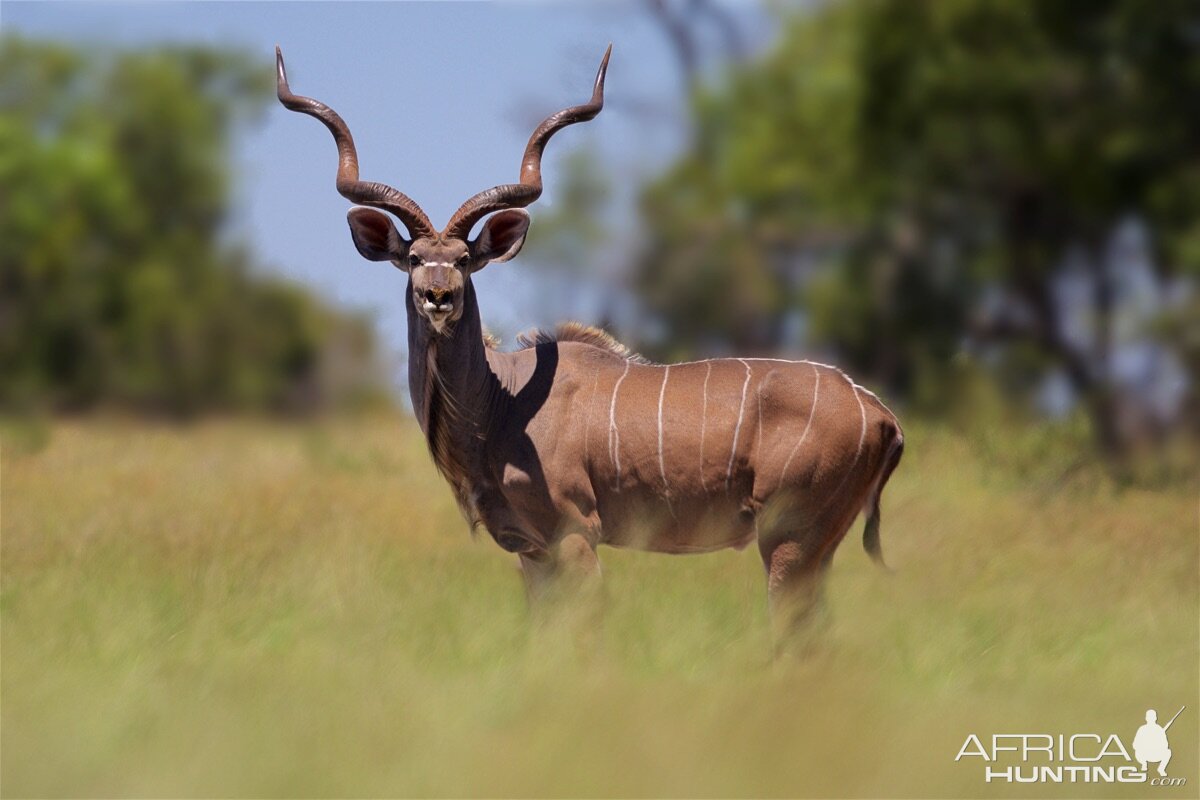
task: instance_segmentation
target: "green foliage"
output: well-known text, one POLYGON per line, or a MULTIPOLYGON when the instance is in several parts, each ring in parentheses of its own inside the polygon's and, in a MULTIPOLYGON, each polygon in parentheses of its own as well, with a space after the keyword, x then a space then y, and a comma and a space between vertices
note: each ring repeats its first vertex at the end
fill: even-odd
POLYGON ((601 220, 603 209, 612 191, 606 176, 600 173, 594 157, 587 150, 577 150, 568 155, 561 166, 561 174, 555 178, 558 189, 556 202, 552 208, 540 212, 536 224, 532 225, 524 251, 525 257, 535 263, 553 267, 557 271, 583 268, 584 264, 599 251, 609 246, 607 233, 601 220))
POLYGON ((101 403, 180 414, 211 408, 296 409, 323 404, 369 383, 372 342, 365 323, 327 310, 295 286, 258 276, 245 252, 221 240, 231 192, 230 145, 236 126, 254 120, 270 97, 271 71, 241 53, 197 48, 97 53, 9 37, 0 42, 0 258, 0 403, 12 407, 84 408, 101 403), (331 346, 358 366, 339 387, 326 380, 331 346))
MULTIPOLYGON (((1080 394, 1094 397, 1099 425, 1111 410, 1097 381, 1107 342, 1092 354, 1077 353, 1063 339, 1050 279, 1072 246, 1096 258, 1118 222, 1134 214, 1148 225, 1161 271, 1200 275, 1200 54, 1195 38, 1200 8, 1189 2, 982 0, 916 3, 907 0, 868 0, 794 12, 775 50, 700 96, 695 105, 696 146, 645 192, 644 213, 650 237, 637 274, 642 295, 673 337, 667 347, 681 353, 703 345, 705 335, 763 351, 792 345, 783 318, 803 307, 810 344, 836 349, 840 358, 911 398, 922 380, 946 380, 950 359, 966 336, 999 339, 1045 364, 1062 366, 1080 394), (980 326, 979 310, 989 293, 998 293, 1022 310, 1001 325, 980 326)), ((1095 269, 1101 295, 1112 293, 1103 269, 1095 269)))

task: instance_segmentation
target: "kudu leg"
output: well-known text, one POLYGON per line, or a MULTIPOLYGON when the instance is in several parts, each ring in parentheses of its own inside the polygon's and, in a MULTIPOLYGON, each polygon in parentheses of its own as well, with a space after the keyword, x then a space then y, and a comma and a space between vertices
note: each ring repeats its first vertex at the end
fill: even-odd
POLYGON ((539 635, 534 639, 543 656, 556 650, 572 651, 586 660, 598 650, 602 623, 602 604, 600 580, 600 563, 593 547, 584 536, 576 533, 565 537, 548 552, 521 555, 521 567, 532 617, 539 635))
POLYGON ((816 542, 795 537, 780 537, 773 540, 760 541, 760 550, 767 573, 768 597, 773 636, 777 653, 810 646, 824 615, 824 584, 828 569, 828 563, 816 542))
POLYGON ((759 528, 758 545, 767 575, 768 596, 774 642, 777 654, 802 652, 814 647, 828 618, 824 590, 833 554, 857 517, 857 498, 853 498, 807 521, 798 513, 772 515, 770 523, 759 528))
POLYGON ((601 570, 599 560, 593 547, 583 535, 571 532, 546 551, 521 554, 521 569, 531 610, 536 616, 555 613, 564 609, 578 609, 598 602, 601 570))

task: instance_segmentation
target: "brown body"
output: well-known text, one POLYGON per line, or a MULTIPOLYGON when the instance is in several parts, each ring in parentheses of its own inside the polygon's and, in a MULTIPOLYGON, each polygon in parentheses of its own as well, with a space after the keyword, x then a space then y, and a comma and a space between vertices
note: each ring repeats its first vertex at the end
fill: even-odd
POLYGON ((802 517, 830 524, 863 508, 900 431, 894 416, 874 397, 831 366, 772 359, 719 359, 672 365, 642 364, 585 341, 546 342, 523 352, 491 354, 489 366, 497 373, 511 375, 515 394, 541 361, 554 361, 556 376, 543 406, 518 436, 499 430, 485 443, 490 489, 514 520, 480 518, 491 529, 511 525, 532 542, 555 540, 564 527, 578 529, 590 542, 679 554, 745 546, 755 539, 758 514, 774 500, 784 501, 802 517), (538 474, 553 474, 553 487, 532 478, 538 474))
POLYGON ((569 323, 553 335, 533 334, 517 352, 501 353, 486 344, 471 275, 489 263, 507 261, 521 250, 530 219, 522 209, 541 193, 540 158, 546 142, 559 128, 592 118, 602 109, 606 53, 589 103, 552 114, 534 132, 525 151, 519 183, 493 187, 466 201, 440 233, 411 199, 389 186, 359 181, 357 155, 346 124, 326 105, 291 93, 278 55, 279 99, 289 108, 318 118, 333 134, 339 150, 338 190, 355 202, 384 209, 401 219, 412 238, 404 238, 385 214, 364 207, 351 210, 349 220, 356 248, 368 259, 389 262, 408 273, 409 382, 413 406, 435 461, 472 524, 482 524, 502 548, 519 554, 531 597, 540 597, 552 586, 579 586, 600 574, 594 549, 601 544, 671 553, 700 553, 757 542, 767 571, 772 608, 779 623, 789 627, 804 619, 813 607, 832 554, 861 510, 868 514, 864 545, 879 560, 879 495, 902 453, 903 439, 896 418, 872 395, 835 368, 803 361, 737 358, 668 365, 647 364, 600 331, 569 323), (476 240, 466 238, 479 220, 484 224, 476 240))

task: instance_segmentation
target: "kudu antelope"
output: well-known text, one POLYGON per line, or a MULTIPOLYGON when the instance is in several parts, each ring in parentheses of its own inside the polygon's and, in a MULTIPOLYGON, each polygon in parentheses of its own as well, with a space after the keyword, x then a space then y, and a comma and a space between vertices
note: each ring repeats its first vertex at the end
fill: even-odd
POLYGON ((565 126, 593 119, 601 111, 610 47, 600 65, 590 102, 549 115, 534 131, 524 152, 518 183, 489 188, 465 201, 439 233, 416 202, 387 184, 360 181, 356 149, 346 124, 328 105, 292 93, 277 49, 277 94, 284 107, 319 119, 334 136, 339 155, 336 189, 351 202, 391 212, 408 231, 404 237, 384 212, 360 207, 348 211, 354 246, 368 260, 390 262, 408 275, 407 310, 410 398, 435 463, 473 527, 481 523, 503 550, 518 554, 531 598, 551 587, 599 575, 598 544, 671 553, 700 553, 757 542, 767 572, 770 604, 778 625, 798 624, 813 606, 835 549, 860 511, 866 510, 865 549, 882 563, 879 541, 880 493, 902 454, 903 438, 896 418, 878 399, 834 368, 800 360, 729 358, 668 365, 649 364, 601 331, 575 324, 523 336, 516 352, 498 352, 485 341, 472 276, 490 263, 507 262, 521 250, 530 221, 525 208, 542 194, 541 157, 549 137, 565 126), (475 240, 467 237, 478 221, 485 220, 475 240))

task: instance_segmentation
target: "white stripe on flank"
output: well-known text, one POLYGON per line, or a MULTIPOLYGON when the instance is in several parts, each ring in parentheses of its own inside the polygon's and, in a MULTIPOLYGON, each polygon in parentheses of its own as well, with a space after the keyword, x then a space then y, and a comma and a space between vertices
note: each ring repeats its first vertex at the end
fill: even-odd
POLYGON ((866 425, 867 427, 865 411, 858 386, 847 377, 846 379, 850 386, 859 405, 862 422, 858 446, 855 457, 842 479, 819 510, 825 509, 844 487, 853 473, 861 454, 865 441, 866 425))
POLYGON ((707 489, 704 478, 704 450, 706 427, 707 401, 707 389, 709 378, 711 374, 712 365, 709 361, 706 373, 703 390, 702 417, 702 426, 700 448, 700 482, 703 493, 707 494, 707 489))
POLYGON ((867 424, 865 411, 858 385, 847 377, 847 381, 850 383, 856 399, 860 408, 861 422, 860 438, 858 444, 856 454, 856 462, 862 450, 865 440, 865 436, 867 424))
POLYGON ((742 363, 746 370, 746 377, 743 385, 739 410, 739 415, 735 430, 727 471, 725 486, 727 493, 731 485, 732 471, 741 428, 748 385, 751 377, 751 369, 746 360, 738 358, 738 361, 742 363))
POLYGON ((621 384, 629 372, 631 362, 627 361, 622 375, 615 383, 610 404, 609 447, 610 461, 614 464, 616 475, 616 487, 619 492, 620 476, 619 441, 619 432, 616 425, 615 413, 618 394, 621 384))
POLYGON ((666 389, 670 370, 670 366, 666 366, 662 384, 658 401, 658 429, 657 433, 658 437, 658 458, 663 485, 664 495, 668 495, 668 504, 669 502, 669 489, 668 482, 665 470, 665 465, 663 443, 663 408, 666 389))
POLYGON ((814 374, 814 392, 809 417, 801 437, 794 446, 792 450, 784 464, 780 477, 780 484, 782 484, 786 478, 787 470, 793 458, 807 438, 814 418, 819 389, 820 377, 820 372, 814 364, 813 368, 814 374))
POLYGON ((666 366, 658 404, 658 453, 660 472, 663 482, 663 495, 669 511, 673 518, 677 518, 671 503, 668 481, 666 477, 663 444, 663 403, 670 370, 670 366, 666 366))
POLYGON ((755 458, 761 457, 761 452, 763 432, 762 415, 762 390, 764 385, 770 378, 774 371, 767 374, 759 383, 756 387, 757 413, 757 428, 755 449, 754 452, 755 458))

